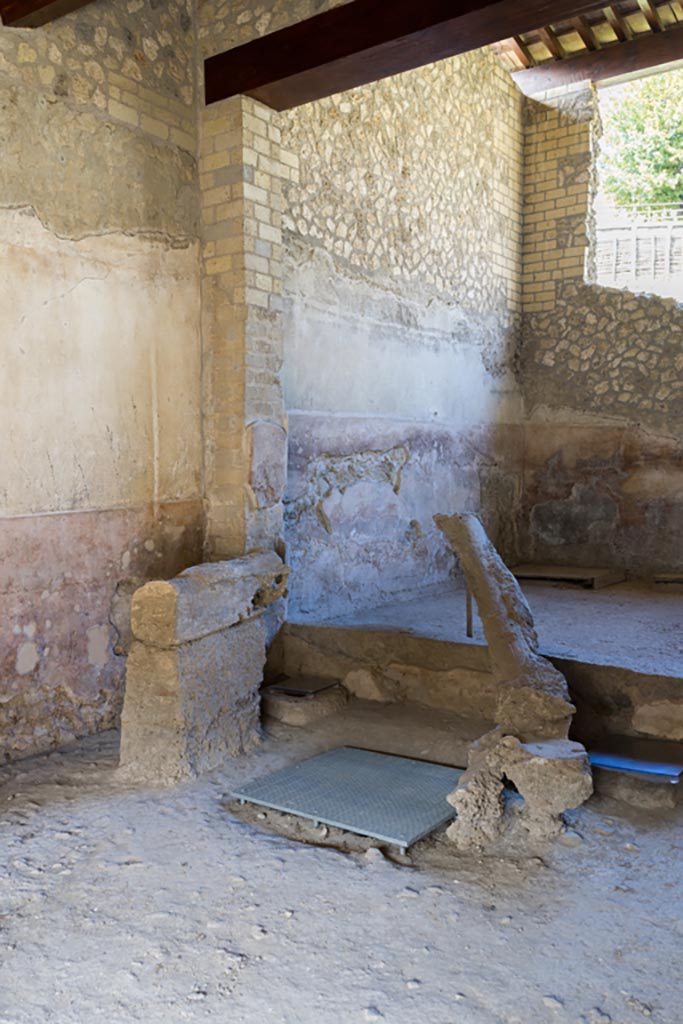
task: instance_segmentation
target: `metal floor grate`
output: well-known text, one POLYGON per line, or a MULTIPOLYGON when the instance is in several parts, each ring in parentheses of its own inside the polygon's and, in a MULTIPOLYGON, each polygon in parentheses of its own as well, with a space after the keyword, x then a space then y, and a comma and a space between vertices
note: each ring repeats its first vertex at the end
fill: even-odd
POLYGON ((335 749, 242 787, 233 795, 243 803, 248 802, 291 814, 381 840, 405 849, 455 817, 455 812, 445 799, 456 787, 463 770, 355 748, 345 747, 335 749))

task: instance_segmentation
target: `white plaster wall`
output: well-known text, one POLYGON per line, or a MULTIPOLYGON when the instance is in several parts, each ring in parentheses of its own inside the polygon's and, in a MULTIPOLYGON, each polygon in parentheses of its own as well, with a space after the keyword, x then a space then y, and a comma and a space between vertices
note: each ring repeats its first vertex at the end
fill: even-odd
POLYGON ((375 284, 350 273, 343 277, 322 250, 310 250, 306 259, 288 260, 283 381, 288 411, 319 412, 398 419, 449 426, 456 429, 494 422, 520 422, 521 400, 501 340, 500 320, 496 315, 474 314, 455 303, 412 288, 375 284), (499 363, 492 374, 491 360, 499 363))
POLYGON ((491 54, 483 51, 425 68, 290 111, 282 119, 282 147, 299 157, 285 189, 284 328, 284 394, 289 417, 290 449, 285 513, 287 556, 292 568, 289 609, 293 618, 317 619, 379 604, 431 584, 446 583, 456 568, 452 553, 432 521, 435 512, 481 511, 495 541, 509 558, 516 552, 515 511, 520 499, 522 404, 514 370, 520 327, 522 106, 518 91, 491 54))
POLYGON ((0 321, 4 327, 0 356, 0 434, 3 454, 0 481, 0 515, 13 516, 33 513, 136 506, 144 502, 197 498, 201 489, 200 369, 198 256, 195 244, 177 249, 153 240, 114 233, 75 241, 56 237, 29 211, 0 210, 0 321))

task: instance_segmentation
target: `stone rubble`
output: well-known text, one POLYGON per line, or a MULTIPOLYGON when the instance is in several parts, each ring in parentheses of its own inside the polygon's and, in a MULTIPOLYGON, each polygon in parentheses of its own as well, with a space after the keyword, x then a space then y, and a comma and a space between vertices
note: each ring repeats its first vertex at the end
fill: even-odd
POLYGON ((460 848, 483 848, 501 838, 515 819, 523 826, 525 838, 548 838, 562 831, 564 810, 580 806, 593 792, 590 764, 584 746, 567 738, 574 710, 565 678, 538 652, 538 641, 531 612, 518 584, 491 543, 478 517, 472 514, 434 517, 458 556, 468 584, 477 603, 489 649, 492 671, 500 688, 497 707, 497 727, 473 745, 466 769, 449 801, 459 812, 447 835, 460 848), (516 815, 506 790, 511 782, 525 803, 516 815))

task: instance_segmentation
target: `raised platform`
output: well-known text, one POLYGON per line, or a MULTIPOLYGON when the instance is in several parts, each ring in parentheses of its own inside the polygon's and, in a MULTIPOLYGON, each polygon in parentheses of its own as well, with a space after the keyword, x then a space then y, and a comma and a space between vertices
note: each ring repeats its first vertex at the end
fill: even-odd
MULTIPOLYGON (((589 743, 605 736, 624 736, 683 741, 683 595, 628 582, 598 590, 528 582, 523 588, 535 617, 542 650, 566 676, 576 706, 575 737, 589 743)), ((395 697, 485 720, 492 720, 496 699, 496 685, 491 674, 484 634, 475 613, 474 638, 467 639, 464 589, 426 590, 412 599, 341 618, 318 622, 288 622, 272 652, 273 671, 341 678, 358 667, 381 672, 395 689, 395 697)))

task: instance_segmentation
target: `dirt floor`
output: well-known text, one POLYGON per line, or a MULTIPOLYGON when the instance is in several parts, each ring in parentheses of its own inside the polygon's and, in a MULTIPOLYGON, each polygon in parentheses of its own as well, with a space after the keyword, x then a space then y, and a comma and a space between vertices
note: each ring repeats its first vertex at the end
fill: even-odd
POLYGON ((0 833, 4 855, 0 875, 0 1024, 170 1024, 205 1021, 334 1024, 374 1021, 410 1024, 679 1024, 683 1019, 682 810, 647 814, 616 804, 593 802, 572 817, 571 829, 561 842, 526 859, 456 856, 442 834, 419 843, 404 858, 376 843, 271 812, 236 807, 231 797, 235 785, 344 742, 460 760, 466 739, 453 740, 455 722, 411 714, 412 751, 405 750, 405 712, 357 706, 338 719, 329 719, 306 731, 274 725, 256 752, 199 781, 166 790, 135 789, 116 778, 117 734, 81 742, 76 748, 0 769, 0 833))
MULTIPOLYGON (((657 588, 644 583, 628 582, 598 590, 544 583, 524 583, 523 590, 533 612, 542 652, 565 658, 578 657, 583 660, 600 664, 617 665, 648 673, 683 676, 683 588, 657 588)), ((389 627, 436 639, 465 642, 466 611, 464 588, 429 588, 411 599, 360 612, 352 616, 328 620, 325 624, 389 627)), ((475 610, 473 643, 485 644, 482 627, 475 610)))

